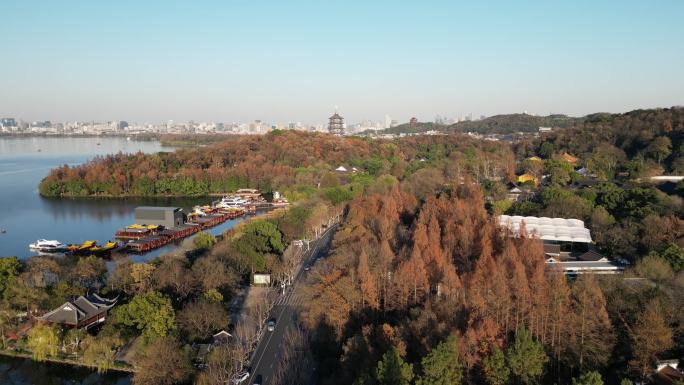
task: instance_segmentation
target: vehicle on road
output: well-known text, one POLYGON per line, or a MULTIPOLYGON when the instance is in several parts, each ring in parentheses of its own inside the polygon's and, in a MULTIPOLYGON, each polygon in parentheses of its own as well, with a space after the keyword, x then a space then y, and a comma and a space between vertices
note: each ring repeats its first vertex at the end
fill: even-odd
POLYGON ((267 330, 270 332, 274 331, 276 323, 275 320, 272 319, 268 321, 267 326, 267 330))
POLYGON ((236 385, 238 385, 250 377, 249 371, 242 371, 242 372, 235 374, 231 380, 231 384, 236 385))
POLYGON ((304 268, 305 271, 309 271, 311 270, 311 266, 310 265, 306 265, 304 268))
POLYGON ((262 375, 257 375, 253 383, 253 385, 263 385, 263 379, 262 375))

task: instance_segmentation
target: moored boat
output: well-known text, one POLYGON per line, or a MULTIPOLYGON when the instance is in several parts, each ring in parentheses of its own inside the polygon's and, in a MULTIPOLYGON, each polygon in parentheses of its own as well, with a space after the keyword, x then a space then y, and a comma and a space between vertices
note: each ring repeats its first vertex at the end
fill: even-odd
POLYGON ((30 244, 29 247, 30 249, 43 252, 55 252, 66 251, 68 248, 68 246, 56 240, 50 240, 40 239, 35 242, 30 244))
POLYGON ((97 246, 97 242, 92 240, 84 241, 81 245, 73 244, 68 247, 68 250, 73 253, 76 254, 84 253, 97 246))

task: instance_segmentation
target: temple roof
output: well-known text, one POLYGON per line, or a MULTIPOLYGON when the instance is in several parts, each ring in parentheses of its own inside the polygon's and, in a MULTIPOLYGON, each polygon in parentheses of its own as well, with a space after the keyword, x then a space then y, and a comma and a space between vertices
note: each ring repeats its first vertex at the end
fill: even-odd
POLYGON ((96 294, 87 294, 89 295, 79 297, 72 301, 68 301, 59 307, 49 312, 38 318, 46 321, 73 326, 77 326, 80 321, 87 320, 104 312, 116 304, 118 298, 112 299, 106 299, 101 297, 96 294))
POLYGON ((342 116, 340 116, 337 112, 328 119, 343 119, 342 116))

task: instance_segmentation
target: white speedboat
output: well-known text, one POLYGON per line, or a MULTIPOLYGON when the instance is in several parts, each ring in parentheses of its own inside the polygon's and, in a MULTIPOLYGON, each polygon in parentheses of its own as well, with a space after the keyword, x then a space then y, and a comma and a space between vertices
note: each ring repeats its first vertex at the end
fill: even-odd
POLYGON ((192 211, 191 215, 196 215, 202 217, 207 215, 208 214, 201 209, 203 208, 199 206, 195 206, 192 211))
POLYGON ((50 240, 40 239, 35 242, 30 244, 29 247, 30 249, 39 251, 44 252, 56 252, 65 251, 68 249, 68 245, 62 243, 56 240, 50 240))
POLYGON ((221 199, 217 206, 221 208, 241 208, 245 206, 248 202, 245 200, 239 197, 233 196, 226 196, 221 199))

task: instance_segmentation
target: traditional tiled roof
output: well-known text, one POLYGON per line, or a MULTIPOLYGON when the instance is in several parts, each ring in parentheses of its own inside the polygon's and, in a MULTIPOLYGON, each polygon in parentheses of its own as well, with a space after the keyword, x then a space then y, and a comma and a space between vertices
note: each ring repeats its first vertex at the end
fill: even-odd
POLYGON ((80 322, 90 319, 98 315, 103 313, 116 304, 117 298, 113 299, 106 299, 101 297, 96 294, 89 294, 86 296, 80 296, 72 301, 68 301, 59 307, 49 312, 38 318, 45 321, 72 326, 78 326, 80 322))

